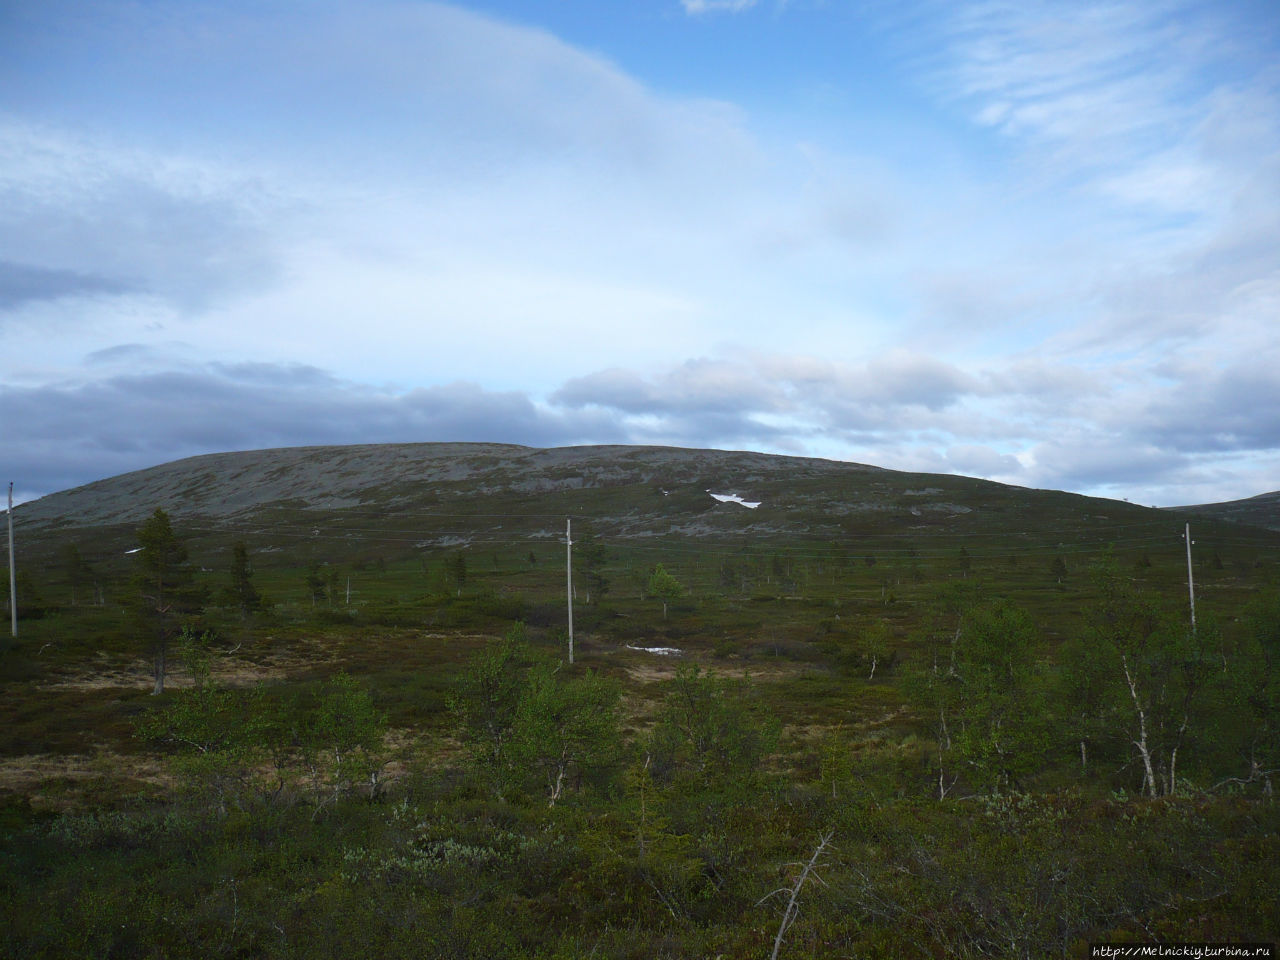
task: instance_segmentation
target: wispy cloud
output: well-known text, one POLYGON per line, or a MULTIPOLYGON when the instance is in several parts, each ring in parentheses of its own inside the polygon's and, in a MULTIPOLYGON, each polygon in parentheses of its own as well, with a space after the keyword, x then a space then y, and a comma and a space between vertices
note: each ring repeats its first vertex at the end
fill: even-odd
POLYGON ((1274 131, 1259 130, 1275 112, 1280 76, 1270 63, 1280 26, 1255 20, 1244 5, 1206 5, 1176 0, 1112 0, 1064 5, 1040 0, 1024 3, 988 0, 939 8, 938 33, 943 45, 930 56, 933 91, 943 100, 963 106, 973 121, 1023 143, 1050 172, 1084 177, 1097 190, 1120 202, 1158 214, 1201 213, 1218 208, 1223 175, 1238 174, 1239 151, 1223 154, 1214 147, 1221 132, 1247 126, 1252 145, 1261 134, 1275 147, 1274 131))
POLYGON ((718 12, 738 13, 755 6, 758 0, 681 0, 682 7, 688 15, 695 16, 718 12))
POLYGON ((157 296, 185 309, 201 309, 232 294, 263 287, 278 267, 269 236, 269 224, 280 219, 289 203, 281 193, 271 196, 263 181, 225 164, 212 163, 12 122, 0 118, 0 259, 11 264, 0 279, 8 306, 72 294, 131 293, 157 296))
POLYGON ((1194 120, 1204 90, 1196 69, 1214 49, 1213 34, 1206 35, 1206 24, 1188 24, 1186 4, 1125 2, 1083 3, 1067 6, 1035 1, 1028 3, 986 2, 952 5, 944 25, 949 62, 942 64, 938 77, 943 95, 969 105, 972 118, 980 124, 1064 148, 1076 162, 1106 166, 1115 161, 1117 150, 1126 157, 1164 147, 1194 120))

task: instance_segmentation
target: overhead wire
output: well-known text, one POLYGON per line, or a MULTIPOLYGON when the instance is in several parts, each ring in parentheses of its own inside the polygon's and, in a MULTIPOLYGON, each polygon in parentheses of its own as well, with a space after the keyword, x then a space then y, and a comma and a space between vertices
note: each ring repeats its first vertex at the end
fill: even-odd
MULTIPOLYGON (((266 524, 186 526, 186 530, 207 535, 238 534, 256 539, 276 537, 316 542, 409 544, 426 549, 444 549, 483 546, 530 546, 563 544, 563 534, 553 529, 491 536, 498 531, 386 529, 367 527, 348 527, 266 524)), ((1145 536, 1109 536, 1110 531, 1132 529, 1142 525, 1122 524, 1098 530, 1062 529, 1058 539, 1052 530, 1035 532, 1033 541, 1002 544, 998 549, 966 551, 973 558, 1067 555, 1091 553, 1110 547, 1120 550, 1140 549, 1152 545, 1181 543, 1181 532, 1175 529, 1145 536)), ((759 548, 791 559, 857 562, 869 555, 897 559, 935 560, 956 559, 959 551, 931 546, 921 548, 910 546, 911 535, 900 532, 870 533, 860 546, 832 538, 830 549, 815 549, 811 544, 800 550, 772 544, 759 548)), ((674 529, 643 536, 579 535, 578 543, 588 540, 617 549, 648 552, 660 551, 684 555, 749 557, 758 551, 750 542, 723 542, 674 529)), ((1216 546, 1257 546, 1256 539, 1236 538, 1213 540, 1216 546)), ((489 513, 489 518, 530 520, 530 515, 489 513)), ((537 519, 565 520, 565 515, 538 515, 537 519)), ((922 539, 936 540, 931 532, 922 539)), ((963 534, 953 534, 965 542, 963 534)), ((574 517, 581 522, 589 518, 574 517)))

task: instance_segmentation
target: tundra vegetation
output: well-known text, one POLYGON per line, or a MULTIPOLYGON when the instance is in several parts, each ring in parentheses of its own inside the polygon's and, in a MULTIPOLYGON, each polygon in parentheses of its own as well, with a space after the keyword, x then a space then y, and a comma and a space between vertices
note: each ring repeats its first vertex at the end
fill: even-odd
MULTIPOLYGON (((1206 526, 1194 627, 1189 616, 1181 521, 1137 512, 1091 527, 1101 502, 1063 499, 1052 523, 1014 525, 981 500, 952 525, 864 528, 856 541, 758 528, 735 541, 716 531, 625 536, 599 518, 626 516, 627 498, 602 491, 594 515, 576 517, 575 664, 566 663, 564 542, 540 535, 549 500, 531 499, 473 541, 392 508, 297 518, 282 504, 239 526, 157 511, 134 525, 54 528, 28 547, 19 636, 0 649, 1 955, 62 957, 1085 957, 1092 941, 1273 940, 1280 929, 1280 807, 1273 796, 1280 768, 1280 534, 1241 526, 1206 526)), ((744 510, 734 503, 704 507, 699 496, 669 486, 648 496, 670 511, 744 510)), ((767 525, 770 496, 748 522, 767 525)), ((469 523, 500 512, 490 500, 469 523)))

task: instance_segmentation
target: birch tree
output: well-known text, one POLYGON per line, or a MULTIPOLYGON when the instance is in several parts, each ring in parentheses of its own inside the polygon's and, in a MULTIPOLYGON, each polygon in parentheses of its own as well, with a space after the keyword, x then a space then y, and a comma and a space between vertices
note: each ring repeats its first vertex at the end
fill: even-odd
POLYGON ((658 564, 653 571, 648 581, 647 588, 649 595, 658 598, 662 603, 664 620, 667 616, 668 603, 677 599, 683 595, 683 588, 677 579, 664 569, 663 564, 658 564))
POLYGON ((891 635, 887 624, 881 620, 864 628, 855 636, 854 647, 864 665, 870 665, 867 677, 869 681, 874 680, 878 667, 889 660, 892 654, 891 635))
POLYGON ((1078 752, 1081 776, 1087 776, 1096 763, 1100 745, 1113 743, 1117 724, 1117 710, 1123 703, 1117 704, 1113 692, 1114 673, 1106 658, 1098 657, 1097 646, 1091 637, 1081 635, 1068 639, 1061 652, 1062 670, 1058 685, 1056 700, 1061 706, 1061 740, 1078 752))
POLYGON ((1254 600, 1246 612, 1244 633, 1230 665, 1226 701, 1217 705, 1224 715, 1218 718, 1223 737, 1235 755, 1234 759, 1243 769, 1218 783, 1219 788, 1230 784, 1240 787, 1258 785, 1266 796, 1273 796, 1273 779, 1280 774, 1280 592, 1254 600))
POLYGON ((464 741, 471 747, 473 762, 499 796, 528 789, 543 791, 552 807, 566 794, 607 769, 619 753, 618 684, 589 671, 582 675, 569 674, 561 665, 537 657, 527 644, 523 624, 515 624, 503 639, 489 644, 469 661, 449 702, 464 741))
POLYGON ((745 784, 757 773, 760 762, 776 744, 780 729, 778 722, 768 714, 749 681, 723 678, 693 665, 681 665, 668 685, 667 693, 645 747, 651 757, 654 778, 662 783, 684 775, 704 785, 745 784))
POLYGON ((534 668, 515 713, 507 759, 514 777, 535 781, 545 793, 549 806, 554 806, 568 790, 578 789, 585 781, 601 774, 614 762, 619 753, 618 703, 619 691, 617 683, 590 671, 581 676, 567 676, 560 666, 543 663, 534 668))
POLYGON ((944 799, 958 778, 952 766, 954 746, 952 734, 961 693, 959 675, 956 668, 958 652, 967 613, 978 601, 979 591, 969 584, 951 583, 937 591, 933 596, 926 625, 915 638, 916 655, 905 672, 904 683, 905 692, 925 718, 933 734, 936 747, 938 799, 944 799))
POLYGON ((1152 797, 1176 792, 1179 756, 1193 731, 1195 705, 1205 686, 1215 657, 1212 651, 1219 637, 1210 620, 1202 623, 1198 630, 1167 615, 1153 599, 1140 593, 1120 577, 1113 558, 1106 558, 1094 567, 1093 579, 1100 598, 1093 613, 1090 637, 1099 657, 1105 657, 1119 704, 1116 712, 1124 736, 1142 767, 1142 791, 1152 797))
POLYGON ((471 748, 473 759, 481 765, 496 769, 502 764, 520 706, 528 686, 527 672, 529 653, 524 625, 516 622, 502 640, 490 643, 473 656, 462 673, 454 693, 449 699, 449 706, 459 724, 462 738, 471 748))
POLYGON ((959 691, 956 715, 958 723, 957 748, 974 784, 994 793, 1016 787, 1041 764, 1046 746, 1046 731, 1035 659, 1037 632, 1027 612, 1003 600, 975 608, 966 615, 953 663, 959 691))

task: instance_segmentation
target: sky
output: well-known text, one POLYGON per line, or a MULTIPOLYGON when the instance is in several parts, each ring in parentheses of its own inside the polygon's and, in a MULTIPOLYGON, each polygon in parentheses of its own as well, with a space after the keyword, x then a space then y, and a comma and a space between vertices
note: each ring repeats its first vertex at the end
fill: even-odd
POLYGON ((1274 1, 1042 0, 474 0, 453 4, 411 1, 0 0, 0 466, 21 500, 199 453, 316 444, 437 441, 669 444, 814 456, 1174 506, 1237 499, 1280 488, 1280 9, 1274 1))

